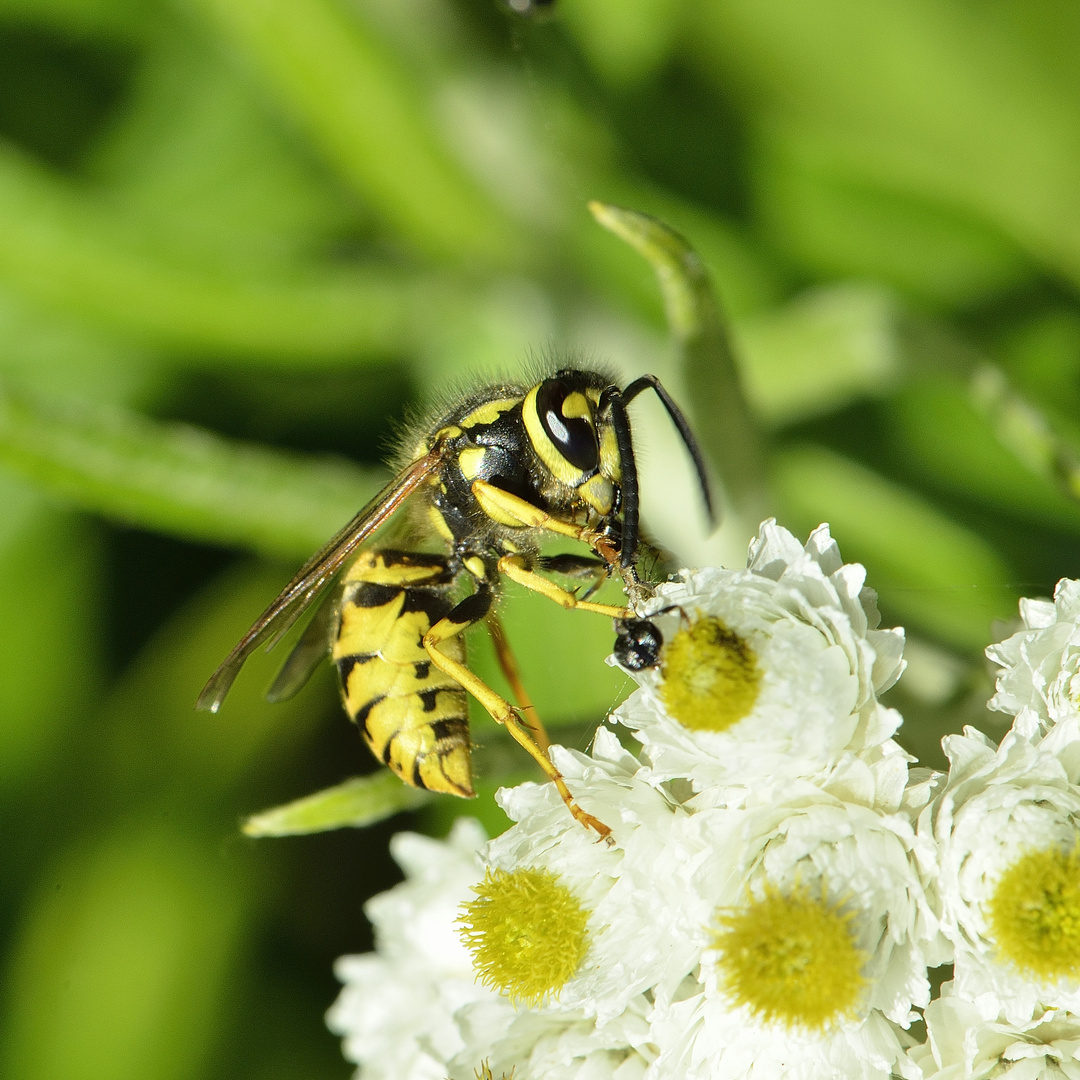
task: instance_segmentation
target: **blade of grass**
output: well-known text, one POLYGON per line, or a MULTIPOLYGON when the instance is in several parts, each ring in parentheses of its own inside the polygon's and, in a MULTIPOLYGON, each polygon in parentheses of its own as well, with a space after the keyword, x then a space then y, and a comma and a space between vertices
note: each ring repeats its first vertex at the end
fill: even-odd
POLYGON ((257 356, 263 360, 318 362, 386 356, 408 347, 412 317, 427 304, 427 290, 416 278, 381 268, 311 271, 286 280, 244 278, 189 271, 149 257, 123 242, 124 224, 7 147, 0 151, 0 280, 31 299, 101 325, 134 341, 187 354, 196 350, 234 358, 257 356))
POLYGON ((398 234, 419 250, 442 260, 502 262, 515 258, 516 229, 447 151, 410 76, 364 23, 359 9, 324 0, 188 0, 249 62, 292 118, 302 125, 327 158, 398 234))
POLYGON ((0 386, 0 463, 77 505, 135 525, 205 542, 244 547, 264 554, 294 558, 310 555, 380 489, 379 475, 341 461, 308 459, 229 441, 193 427, 159 424, 120 409, 82 407, 71 403, 47 405, 5 393, 0 386))

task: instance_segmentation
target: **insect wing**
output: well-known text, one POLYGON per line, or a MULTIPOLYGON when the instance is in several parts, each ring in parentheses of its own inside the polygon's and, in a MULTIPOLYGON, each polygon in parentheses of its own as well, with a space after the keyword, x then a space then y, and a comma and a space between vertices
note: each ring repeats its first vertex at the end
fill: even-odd
POLYGON ((438 447, 407 467, 301 568, 290 582, 264 612, 209 679, 195 704, 198 709, 217 712, 243 664, 259 645, 270 640, 271 644, 283 635, 337 573, 359 545, 390 517, 413 492, 442 465, 446 452, 438 447))
POLYGON ((337 608, 341 598, 340 584, 327 589, 321 600, 317 610, 294 647, 265 696, 268 702, 277 703, 288 700, 302 689, 318 666, 327 656, 329 645, 336 626, 337 608))

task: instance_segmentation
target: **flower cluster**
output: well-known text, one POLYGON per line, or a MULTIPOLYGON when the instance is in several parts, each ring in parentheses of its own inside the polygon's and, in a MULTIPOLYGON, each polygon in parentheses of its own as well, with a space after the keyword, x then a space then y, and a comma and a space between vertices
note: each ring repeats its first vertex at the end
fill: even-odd
POLYGON ((845 564, 824 525, 804 545, 769 521, 752 545, 746 570, 690 570, 660 587, 639 615, 655 622, 665 641, 656 666, 635 674, 640 686, 597 732, 590 755, 553 746, 551 755, 582 808, 613 829, 608 847, 572 819, 552 785, 524 784, 499 794, 514 827, 488 842, 475 822, 461 818, 447 841, 401 834, 392 848, 407 880, 368 904, 378 951, 339 962, 344 989, 329 1018, 364 1080, 729 1080, 863 1080, 1080 1077, 1080 582, 1062 582, 1054 603, 1024 602, 1024 629, 988 653, 1002 668, 992 706, 1016 717, 999 747, 973 728, 945 740, 948 774, 919 769, 893 739, 902 717, 879 699, 903 672, 903 632, 883 629, 861 566, 845 564), (931 975, 951 963, 954 975, 933 998, 931 975))

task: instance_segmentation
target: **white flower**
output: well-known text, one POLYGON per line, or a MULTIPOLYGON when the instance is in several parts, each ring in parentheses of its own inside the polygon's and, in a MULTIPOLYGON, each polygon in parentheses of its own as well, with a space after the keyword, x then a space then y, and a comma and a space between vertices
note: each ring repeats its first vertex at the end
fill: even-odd
POLYGON ((1039 1007, 1080 1008, 1080 981, 1067 976, 1070 964, 1080 963, 1080 891, 1067 881, 1064 895, 1046 884, 1046 875, 1075 877, 1069 861, 1076 848, 1080 818, 1080 790, 1076 785, 1080 762, 1077 721, 1060 722, 1037 744, 1011 731, 998 747, 973 727, 942 741, 951 766, 946 785, 920 815, 919 832, 937 845, 937 883, 943 930, 955 948, 955 979, 957 996, 975 1004, 986 1019, 1002 1015, 1012 1024, 1024 1024, 1039 1007), (1064 920, 1065 937, 1044 920, 1064 920), (1048 942, 1054 953, 1048 958, 1040 952, 1048 942))
POLYGON ((1030 1021, 1014 1025, 1001 1018, 985 1019, 975 1005, 956 995, 954 984, 948 982, 942 987, 941 996, 925 1010, 927 1041, 907 1052, 921 1080, 988 1080, 994 1078, 1013 1080, 1080 1080, 1080 1017, 1062 1010, 1039 1011, 1030 1021))
POLYGON ((989 707, 1018 717, 1017 730, 1031 735, 1062 719, 1080 714, 1080 581, 1063 579, 1057 585, 1053 602, 1028 599, 1020 600, 1020 613, 1025 628, 986 650, 988 657, 1004 669, 997 677, 997 692, 989 703, 989 707))
POLYGON ((460 818, 445 843, 412 833, 397 834, 391 842, 391 853, 406 875, 406 882, 369 900, 364 909, 375 929, 377 953, 341 958, 334 969, 345 986, 327 1017, 330 1029, 344 1037, 344 1056, 361 1066, 363 1080, 444 1080, 446 1064, 465 1044, 452 1016, 462 1005, 495 995, 475 982, 471 959, 454 927, 459 907, 483 873, 478 851, 487 840, 480 825, 472 819, 460 818))
POLYGON ((887 1078, 901 1058, 908 1037, 900 1030, 930 998, 926 969, 944 956, 944 945, 912 854, 917 840, 906 813, 882 813, 874 803, 900 802, 892 762, 884 758, 873 768, 855 760, 837 773, 833 792, 806 780, 791 780, 785 802, 756 801, 740 811, 705 809, 698 814, 705 824, 713 814, 724 814, 727 831, 737 821, 739 875, 710 878, 723 888, 709 897, 725 928, 717 936, 715 920, 701 928, 702 965, 699 980, 686 980, 673 996, 658 995, 653 1020, 653 1039, 660 1051, 656 1076, 678 1076, 693 1080, 770 1076, 887 1078), (781 971, 794 949, 805 949, 795 967, 810 973, 804 985, 788 981, 785 998, 769 980, 770 949, 781 971), (754 949, 754 969, 738 968, 736 951, 724 954, 725 933, 734 934, 732 950, 754 949), (875 795, 875 779, 887 790, 875 795), (855 792, 860 802, 846 801, 855 792))
POLYGON ((577 972, 560 990, 553 1008, 580 1008, 603 1023, 623 1013, 631 999, 647 990, 671 993, 700 962, 700 929, 711 917, 712 903, 697 885, 698 876, 736 873, 735 845, 727 842, 731 828, 692 815, 644 779, 648 776, 634 756, 621 747, 611 730, 598 729, 591 756, 553 747, 553 757, 582 807, 612 828, 614 845, 606 848, 571 818, 553 786, 528 783, 500 792, 499 801, 509 816, 520 823, 491 842, 486 855, 490 865, 508 870, 520 867, 541 867, 557 875, 589 912, 589 949, 577 972))
POLYGON ((813 533, 804 549, 789 532, 769 521, 751 546, 748 569, 683 571, 679 579, 662 585, 640 614, 652 618, 664 633, 665 647, 661 666, 635 674, 642 687, 613 714, 643 742, 657 778, 689 778, 698 791, 728 785, 783 784, 788 777, 811 775, 834 764, 845 752, 863 750, 885 742, 901 722, 898 714, 879 705, 877 695, 893 683, 902 671, 903 631, 878 631, 875 595, 865 587, 863 567, 843 564, 825 525, 813 533))
POLYGON ((876 1011, 860 1022, 846 1024, 825 1036, 814 1033, 765 1028, 751 1022, 741 1013, 732 1014, 721 997, 699 995, 658 1008, 653 1024, 654 1038, 662 1049, 654 1070, 647 1074, 648 1080, 807 1080, 889 1080, 898 1073, 905 1075, 904 1052, 911 1039, 876 1011))
POLYGON ((412 834, 399 834, 392 842, 392 853, 405 872, 407 881, 369 901, 365 909, 376 930, 377 953, 342 958, 335 969, 345 986, 328 1015, 330 1029, 343 1036, 345 1056, 360 1066, 360 1080, 471 1080, 485 1062, 496 1078, 513 1070, 515 1080, 593 1080, 597 1077, 640 1080, 650 1059, 644 997, 633 999, 606 1023, 599 1023, 580 1008, 561 1008, 556 1004, 542 1010, 519 1007, 478 982, 472 958, 462 941, 459 921, 463 904, 471 899, 484 871, 479 854, 485 837, 477 821, 459 818, 446 842, 412 834))

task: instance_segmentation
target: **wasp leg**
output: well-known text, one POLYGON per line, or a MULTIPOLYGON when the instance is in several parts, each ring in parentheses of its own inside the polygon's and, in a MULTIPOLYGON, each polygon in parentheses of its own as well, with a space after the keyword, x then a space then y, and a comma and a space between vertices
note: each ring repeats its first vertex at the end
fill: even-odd
POLYGON ((537 528, 574 539, 587 544, 610 565, 615 566, 619 555, 606 537, 590 528, 565 521, 548 513, 527 500, 499 488, 478 478, 472 482, 471 490, 484 513, 494 521, 515 526, 523 526, 537 528))
POLYGON ((541 749, 546 751, 551 742, 533 703, 525 688, 520 675, 520 670, 501 621, 495 611, 491 610, 487 615, 486 623, 500 667, 515 696, 522 712, 528 714, 529 721, 528 725, 534 736, 534 740, 541 749))
POLYGON ((588 587, 580 599, 587 600, 609 579, 611 568, 604 560, 589 556, 582 556, 571 554, 560 554, 552 556, 540 556, 535 563, 541 571, 589 581, 588 587))
POLYGON ((491 589, 482 585, 477 592, 463 600, 424 634, 422 643, 435 666, 450 676, 477 699, 495 721, 505 726, 510 734, 533 758, 553 783, 573 817, 587 828, 591 828, 603 839, 608 840, 611 829, 585 811, 576 803, 561 774, 528 731, 517 711, 504 699, 491 689, 465 665, 449 657, 437 647, 440 643, 460 634, 470 626, 486 617, 492 601, 491 589))
POLYGON ((579 599, 572 593, 560 587, 529 568, 524 558, 517 555, 504 555, 498 562, 498 569, 517 583, 554 601, 564 608, 588 611, 609 616, 615 619, 624 620, 633 617, 634 613, 630 608, 596 603, 579 599))

